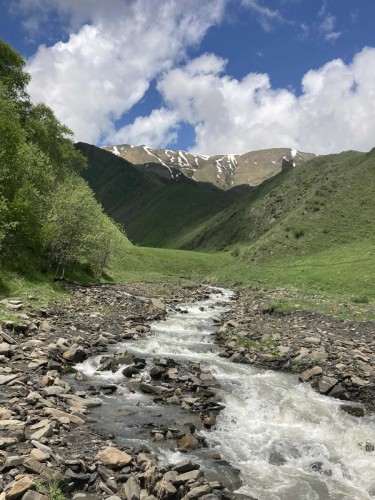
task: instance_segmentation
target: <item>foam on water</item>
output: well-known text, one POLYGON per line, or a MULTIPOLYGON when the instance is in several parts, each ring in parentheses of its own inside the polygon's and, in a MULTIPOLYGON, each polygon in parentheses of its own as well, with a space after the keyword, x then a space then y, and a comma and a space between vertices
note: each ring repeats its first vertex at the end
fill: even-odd
MULTIPOLYGON (((217 356, 215 352, 216 346, 209 347, 210 335, 215 329, 212 319, 225 312, 232 292, 224 290, 211 294, 210 300, 181 306, 189 312, 170 311, 165 321, 154 323, 149 338, 125 343, 119 346, 135 354, 154 357, 171 357, 179 361, 194 361, 209 369, 221 384, 220 393, 226 406, 219 416, 216 429, 203 432, 210 445, 235 467, 240 469, 243 485, 239 492, 251 495, 261 500, 301 500, 306 499, 363 500, 375 498, 375 452, 367 452, 359 444, 367 441, 375 443, 375 421, 374 417, 355 418, 339 410, 342 402, 317 394, 307 385, 298 383, 296 375, 257 370, 248 365, 239 365, 217 356)), ((79 369, 89 376, 117 381, 122 377, 121 370, 114 374, 110 372, 96 372, 101 357, 95 357, 79 365, 79 369)), ((179 452, 164 451, 165 458, 174 462, 182 458, 179 452)), ((143 379, 148 379, 146 368, 143 379)))

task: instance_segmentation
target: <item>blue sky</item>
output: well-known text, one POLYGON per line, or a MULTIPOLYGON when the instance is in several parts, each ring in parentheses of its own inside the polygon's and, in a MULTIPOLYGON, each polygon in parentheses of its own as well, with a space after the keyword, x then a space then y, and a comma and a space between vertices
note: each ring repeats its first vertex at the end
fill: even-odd
POLYGON ((349 149, 370 150, 375 144, 375 38, 374 32, 375 2, 370 0, 187 0, 0 0, 0 36, 14 46, 27 60, 32 79, 29 90, 34 102, 43 101, 53 108, 59 118, 71 127, 77 140, 98 144, 115 144, 128 143, 191 150, 202 154, 237 153, 270 147, 292 147, 321 154, 349 149))

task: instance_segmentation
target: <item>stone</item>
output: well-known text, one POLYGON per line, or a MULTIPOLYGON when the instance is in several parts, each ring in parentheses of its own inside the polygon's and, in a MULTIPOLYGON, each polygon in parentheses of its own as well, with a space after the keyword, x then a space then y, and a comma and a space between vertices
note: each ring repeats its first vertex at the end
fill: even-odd
POLYGON ((201 465, 192 463, 190 460, 185 460, 175 464, 172 468, 172 469, 180 474, 194 470, 199 469, 201 465))
POLYGON ((211 491, 210 485, 206 484, 205 485, 196 487, 192 489, 186 494, 184 498, 187 500, 194 500, 199 498, 206 494, 209 494, 211 491))
POLYGON ((175 486, 169 481, 168 480, 163 478, 163 479, 156 484, 154 493, 156 493, 157 498, 164 499, 172 499, 177 498, 177 490, 175 486))
POLYGON ((184 435, 179 441, 179 449, 182 450, 196 449, 198 447, 199 443, 198 439, 196 438, 192 435, 184 435))
POLYGON ((109 447, 97 453, 94 459, 101 463, 110 467, 117 468, 124 467, 128 465, 132 462, 132 456, 114 447, 109 447))
POLYGON ((30 457, 38 461, 39 462, 45 462, 50 458, 50 454, 48 453, 46 453, 36 448, 30 452, 30 457))
POLYGON ((39 440, 42 438, 47 438, 52 436, 53 434, 53 430, 51 426, 52 425, 47 425, 38 430, 30 436, 30 439, 35 440, 39 440))
POLYGON ((170 389, 167 388, 162 386, 156 386, 146 383, 142 383, 139 385, 139 389, 143 392, 158 395, 162 394, 170 389))
POLYGON ((20 376, 20 374, 13 374, 9 375, 0 375, 0 385, 5 385, 11 381, 12 381, 20 376))
POLYGON ((125 496, 126 500, 139 500, 140 498, 140 487, 138 479, 133 476, 128 479, 128 480, 125 484, 122 489, 122 491, 125 496))
POLYGON ((359 406, 349 405, 343 405, 339 408, 343 411, 353 416, 358 417, 363 417, 365 414, 364 408, 359 406))
POLYGON ((3 340, 9 344, 13 344, 12 345, 16 344, 16 341, 8 334, 7 333, 0 330, 0 335, 3 339, 3 340))
POLYGON ((25 427, 25 423, 21 421, 17 420, 13 420, 12 419, 8 420, 0 420, 0 430, 15 430, 22 429, 25 427))
POLYGON ((48 397, 53 396, 55 396, 59 394, 63 394, 67 392, 66 389, 60 386, 56 385, 52 385, 50 386, 44 387, 42 390, 43 395, 48 397))
POLYGON ((28 458, 24 460, 23 465, 26 469, 34 473, 39 475, 42 482, 63 481, 65 477, 59 472, 50 468, 34 459, 34 458, 29 456, 28 458))
POLYGON ((148 313, 151 314, 156 315, 165 315, 166 313, 166 307, 164 303, 164 302, 157 298, 150 298, 148 304, 148 313))
POLYGON ((11 346, 7 343, 4 342, 0 343, 0 355, 10 358, 12 354, 13 350, 11 346))
POLYGON ((304 342, 312 344, 320 344, 321 340, 319 337, 315 337, 311 336, 312 337, 305 337, 303 340, 304 342))
POLYGON ((52 417, 53 418, 66 418, 70 421, 69 422, 73 423, 77 425, 81 425, 85 424, 85 420, 77 416, 70 413, 64 412, 55 408, 46 408, 44 411, 45 414, 52 417))
POLYGON ((188 482, 188 481, 195 482, 199 479, 198 478, 202 476, 203 474, 201 470, 197 469, 198 470, 193 470, 179 475, 174 479, 173 483, 175 486, 179 486, 188 482))
POLYGON ((359 386, 363 386, 367 385, 368 382, 358 377, 354 376, 350 378, 353 385, 359 386))
POLYGON ((0 449, 4 449, 17 443, 18 441, 16 438, 12 437, 0 437, 0 449))
POLYGON ((8 420, 10 419, 12 414, 11 411, 5 408, 0 408, 0 420, 8 420))
POLYGON ((13 486, 7 491, 6 498, 8 500, 14 500, 18 499, 22 497, 22 495, 35 486, 35 484, 33 480, 28 476, 23 476, 21 479, 17 480, 13 486))
POLYGON ((216 418, 214 415, 204 416, 203 422, 205 427, 210 428, 216 425, 216 418))
POLYGON ((329 396, 336 398, 340 398, 343 394, 344 393, 344 389, 342 385, 339 383, 335 385, 329 393, 329 396))
POLYGON ((324 394, 329 393, 330 390, 334 388, 334 386, 338 383, 337 379, 333 377, 323 376, 319 381, 318 385, 318 389, 321 394, 324 394))
POLYGON ((315 367, 306 370, 300 374, 299 375, 299 379, 304 382, 308 381, 309 380, 313 377, 322 373, 324 372, 320 366, 313 366, 315 367))
POLYGON ((22 500, 48 500, 48 497, 42 494, 32 490, 28 490, 22 497, 22 500))
POLYGON ((63 358, 67 361, 71 363, 78 363, 83 361, 87 359, 88 355, 85 351, 77 346, 73 346, 69 348, 69 350, 64 352, 63 354, 63 358))

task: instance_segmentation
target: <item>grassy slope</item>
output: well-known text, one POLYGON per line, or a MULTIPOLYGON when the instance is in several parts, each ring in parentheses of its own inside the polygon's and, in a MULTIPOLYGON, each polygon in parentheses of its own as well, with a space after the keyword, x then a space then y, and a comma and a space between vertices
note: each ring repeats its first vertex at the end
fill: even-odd
MULTIPOLYGON (((285 298, 282 308, 315 308, 329 312, 346 311, 350 314, 353 306, 362 308, 369 317, 375 315, 375 250, 374 246, 375 216, 373 191, 375 171, 375 150, 367 155, 353 152, 317 158, 308 164, 280 174, 261 185, 252 194, 241 197, 222 208, 219 202, 208 215, 203 194, 197 211, 186 207, 191 201, 190 186, 180 185, 167 187, 158 178, 131 171, 134 178, 123 176, 112 181, 110 169, 106 171, 107 183, 100 182, 109 201, 114 192, 119 205, 112 204, 114 210, 122 210, 119 195, 128 188, 131 199, 127 206, 134 209, 133 224, 145 224, 144 239, 149 232, 150 244, 158 236, 160 216, 157 212, 162 206, 167 229, 159 238, 173 243, 212 251, 219 248, 229 248, 236 257, 227 252, 204 253, 135 247, 123 240, 110 270, 110 279, 118 282, 129 281, 201 281, 208 280, 230 286, 235 284, 248 288, 258 289, 286 288, 285 298), (187 224, 182 211, 187 209, 187 216, 195 224, 187 224), (140 205, 143 210, 142 218, 137 216, 140 205)), ((3 272, 0 276, 0 296, 20 296, 33 306, 42 305, 45 301, 63 297, 63 291, 53 283, 51 277, 26 269, 21 272, 3 272)), ((0 315, 12 316, 0 305, 0 315)))
POLYGON ((171 183, 150 172, 138 170, 131 164, 113 154, 95 147, 84 144, 78 144, 79 149, 89 158, 89 167, 84 174, 94 192, 108 214, 115 220, 124 225, 127 234, 132 242, 138 245, 175 248, 184 246, 187 234, 206 221, 213 215, 227 207, 239 195, 201 188, 185 183, 171 183))

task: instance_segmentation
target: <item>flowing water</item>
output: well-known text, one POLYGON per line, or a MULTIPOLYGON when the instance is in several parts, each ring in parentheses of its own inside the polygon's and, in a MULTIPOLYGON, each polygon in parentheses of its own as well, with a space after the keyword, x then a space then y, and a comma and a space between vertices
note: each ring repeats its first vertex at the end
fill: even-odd
MULTIPOLYGON (((172 358, 179 362, 194 361, 209 369, 220 383, 218 391, 226 407, 219 415, 216 429, 209 431, 201 430, 212 448, 240 472, 242 484, 238 492, 262 500, 311 500, 315 499, 358 500, 375 498, 375 451, 366 451, 365 443, 375 443, 375 419, 371 416, 357 418, 340 411, 341 402, 318 394, 305 384, 298 383, 296 376, 269 371, 258 370, 248 365, 235 364, 217 355, 218 348, 212 342, 211 335, 214 331, 213 318, 225 312, 232 295, 230 291, 215 289, 208 300, 184 305, 188 313, 169 311, 166 321, 153 322, 150 336, 142 340, 126 342, 113 348, 114 352, 121 348, 143 357, 154 358, 172 358)), ((98 425, 112 430, 128 444, 147 443, 170 461, 179 461, 187 456, 151 442, 149 430, 144 427, 151 421, 167 421, 172 417, 182 425, 192 421, 192 416, 173 405, 161 405, 153 402, 152 397, 121 388, 115 395, 104 398, 102 407, 97 412, 98 425)), ((96 357, 76 366, 88 376, 91 382, 119 382, 125 380, 120 372, 95 372, 101 357, 96 357)), ((216 467, 197 454, 196 458, 208 472, 216 467)), ((224 478, 228 471, 216 465, 218 475, 224 478)), ((142 375, 147 380, 147 367, 142 375)))

